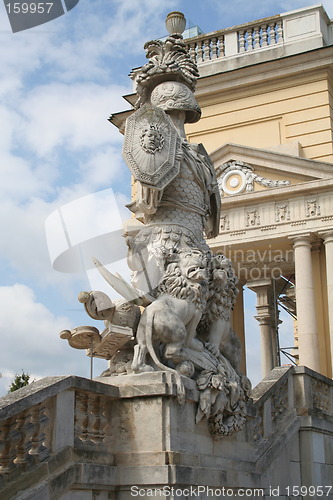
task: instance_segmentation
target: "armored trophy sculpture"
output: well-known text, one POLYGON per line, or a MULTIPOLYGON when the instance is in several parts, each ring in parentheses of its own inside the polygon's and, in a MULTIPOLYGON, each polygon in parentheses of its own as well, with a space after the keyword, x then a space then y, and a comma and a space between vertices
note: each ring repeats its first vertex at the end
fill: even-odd
MULTIPOLYGON (((191 59, 181 34, 185 27, 183 14, 176 12, 167 17, 166 25, 170 34, 165 41, 150 41, 145 44, 147 63, 137 72, 133 73, 138 97, 134 111, 126 122, 123 155, 132 174, 135 184, 133 200, 128 206, 142 226, 134 233, 125 234, 128 250, 128 264, 132 271, 131 284, 126 283, 120 276, 110 274, 97 260, 96 265, 107 281, 124 296, 124 300, 114 304, 103 292, 82 292, 79 297, 89 315, 95 319, 103 319, 107 328, 100 334, 94 329, 95 349, 89 353, 111 360, 106 376, 116 376, 160 370, 172 372, 177 383, 179 403, 184 403, 186 398, 182 378, 189 377, 196 381, 200 396, 196 420, 206 417, 213 437, 219 438, 242 428, 245 422, 245 407, 251 386, 249 380, 239 372, 240 344, 230 325, 230 316, 238 293, 237 282, 230 260, 223 255, 212 255, 205 239, 218 236, 221 202, 214 167, 203 145, 188 143, 183 124, 197 122, 202 114, 194 96, 195 85, 199 75, 195 62, 191 59)), ((83 331, 61 332, 70 344, 80 343, 80 335, 85 339, 83 331)))

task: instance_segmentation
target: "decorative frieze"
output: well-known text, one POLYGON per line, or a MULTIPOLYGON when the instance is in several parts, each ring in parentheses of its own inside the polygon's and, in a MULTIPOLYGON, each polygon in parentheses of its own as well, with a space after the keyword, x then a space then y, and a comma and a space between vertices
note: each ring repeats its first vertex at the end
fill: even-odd
POLYGON ((272 403, 271 408, 273 425, 276 426, 278 422, 283 415, 287 411, 288 407, 288 380, 286 379, 276 392, 272 396, 272 403))
POLYGON ((263 438, 264 432, 263 411, 263 407, 262 405, 259 409, 258 407, 258 413, 256 421, 253 432, 253 436, 255 444, 258 445, 260 444, 263 438))

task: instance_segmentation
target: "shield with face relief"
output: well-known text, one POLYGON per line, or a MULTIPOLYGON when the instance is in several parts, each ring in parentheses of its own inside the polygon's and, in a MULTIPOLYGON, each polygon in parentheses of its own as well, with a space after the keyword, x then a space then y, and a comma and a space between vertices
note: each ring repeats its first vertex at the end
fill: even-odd
POLYGON ((123 150, 123 156, 135 180, 147 187, 151 187, 159 190, 163 189, 178 175, 180 168, 181 138, 168 115, 160 108, 149 105, 144 105, 130 116, 126 122, 125 140, 123 150))

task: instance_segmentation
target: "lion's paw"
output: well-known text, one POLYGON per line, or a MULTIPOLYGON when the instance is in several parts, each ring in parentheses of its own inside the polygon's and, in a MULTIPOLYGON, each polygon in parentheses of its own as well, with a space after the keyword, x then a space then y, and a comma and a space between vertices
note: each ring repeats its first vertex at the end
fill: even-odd
POLYGON ((134 370, 132 366, 133 373, 137 373, 150 372, 155 371, 153 367, 149 365, 145 364, 144 364, 140 366, 138 366, 134 370))
POLYGON ((200 340, 196 339, 192 339, 189 343, 189 345, 188 346, 193 349, 200 352, 204 350, 204 346, 203 344, 200 340))
POLYGON ((206 343, 205 344, 205 348, 215 356, 218 356, 220 352, 219 348, 216 346, 208 342, 206 343))

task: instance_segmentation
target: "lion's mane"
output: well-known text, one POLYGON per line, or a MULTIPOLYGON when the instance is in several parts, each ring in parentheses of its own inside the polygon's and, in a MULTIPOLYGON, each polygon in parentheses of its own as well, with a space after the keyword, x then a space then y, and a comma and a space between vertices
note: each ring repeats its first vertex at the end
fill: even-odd
POLYGON ((231 261, 222 255, 215 255, 211 260, 210 278, 208 288, 208 296, 206 309, 198 326, 198 332, 200 336, 205 335, 212 323, 221 317, 226 320, 230 319, 231 312, 234 306, 238 293, 237 284, 238 280, 234 273, 232 266, 231 261), (219 279, 214 279, 214 271, 218 269, 225 269, 227 276, 227 283, 219 279))
POLYGON ((158 288, 157 296, 163 293, 167 293, 176 298, 193 302, 198 309, 202 311, 205 311, 208 295, 208 286, 205 282, 199 283, 192 283, 182 273, 179 265, 176 261, 168 265, 158 288))

